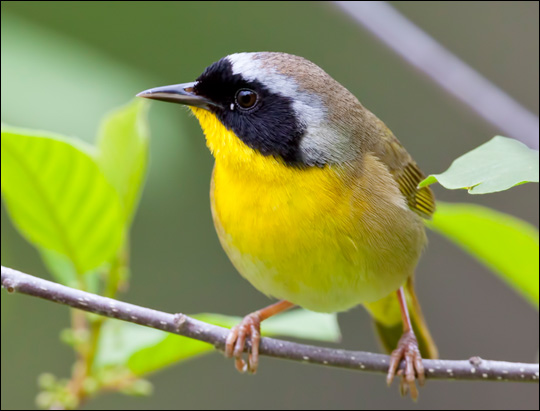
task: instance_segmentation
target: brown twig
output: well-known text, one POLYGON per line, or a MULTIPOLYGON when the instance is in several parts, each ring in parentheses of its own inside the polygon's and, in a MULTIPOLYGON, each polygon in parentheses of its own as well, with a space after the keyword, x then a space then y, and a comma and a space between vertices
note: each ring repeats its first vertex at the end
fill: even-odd
MULTIPOLYGON (((108 317, 122 320, 173 333, 212 344, 218 349, 223 350, 228 330, 224 328, 193 319, 183 314, 170 314, 104 297, 65 286, 1 266, 1 285, 10 293, 16 292, 37 297, 108 317)), ((260 354, 273 357, 356 370, 386 373, 388 368, 389 356, 375 353, 318 347, 269 338, 262 338, 260 348, 260 354)), ((534 382, 538 383, 539 373, 539 364, 534 364, 484 360, 478 357, 473 357, 468 360, 424 360, 427 379, 534 382)))
POLYGON ((509 137, 517 139, 532 148, 538 150, 539 142, 539 121, 538 117, 447 49, 409 20, 387 2, 383 1, 334 1, 335 4, 403 59, 427 76, 448 93, 463 103, 491 125, 499 129, 509 137))

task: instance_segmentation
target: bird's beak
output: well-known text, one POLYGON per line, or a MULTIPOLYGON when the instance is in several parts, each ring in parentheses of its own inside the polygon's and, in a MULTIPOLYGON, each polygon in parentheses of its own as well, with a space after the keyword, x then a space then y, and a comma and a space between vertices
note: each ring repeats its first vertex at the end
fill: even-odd
POLYGON ((207 98, 195 94, 194 89, 196 82, 189 83, 185 83, 154 88, 143 91, 136 95, 140 97, 176 103, 207 109, 211 106, 219 106, 207 98))

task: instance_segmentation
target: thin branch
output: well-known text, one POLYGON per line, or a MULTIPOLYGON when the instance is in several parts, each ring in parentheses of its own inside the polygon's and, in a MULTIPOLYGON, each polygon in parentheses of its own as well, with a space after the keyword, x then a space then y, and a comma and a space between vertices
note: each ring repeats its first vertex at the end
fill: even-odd
MULTIPOLYGON (((191 338, 212 344, 218 349, 223 350, 226 336, 230 330, 193 319, 183 314, 170 314, 130 304, 71 288, 1 266, 1 285, 10 293, 16 292, 34 296, 97 314, 138 324, 191 338)), ((386 373, 388 368, 389 356, 375 353, 318 347, 269 338, 261 339, 260 354, 268 356, 315 364, 324 365, 363 371, 386 373)), ((424 360, 424 365, 427 371, 426 377, 430 379, 444 379, 494 381, 538 382, 539 374, 539 364, 531 364, 484 360, 478 357, 473 357, 468 360, 424 360)))
POLYGON ((334 1, 334 3, 407 62, 425 74, 443 89, 466 105, 486 121, 506 134, 526 144, 531 148, 539 150, 539 118, 448 50, 405 17, 385 1, 334 1))

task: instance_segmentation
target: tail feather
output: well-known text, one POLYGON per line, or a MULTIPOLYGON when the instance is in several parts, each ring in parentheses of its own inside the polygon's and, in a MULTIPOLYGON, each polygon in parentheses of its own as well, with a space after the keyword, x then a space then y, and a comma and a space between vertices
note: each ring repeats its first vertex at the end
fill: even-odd
MULTIPOLYGON (((373 317, 375 322, 375 327, 381 343, 385 351, 389 353, 395 349, 403 332, 399 304, 396 293, 394 293, 377 302, 366 304, 367 309, 373 317)), ((428 328, 419 303, 414 290, 413 278, 409 278, 404 288, 407 300, 407 304, 413 328, 419 344, 419 347, 422 357, 428 359, 434 359, 438 358, 438 351, 428 328)))

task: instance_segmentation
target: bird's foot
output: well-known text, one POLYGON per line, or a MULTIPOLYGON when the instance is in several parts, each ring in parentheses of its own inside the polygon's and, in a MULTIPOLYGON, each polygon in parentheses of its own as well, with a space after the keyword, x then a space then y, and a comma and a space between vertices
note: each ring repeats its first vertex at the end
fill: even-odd
POLYGON ((401 376, 400 387, 400 393, 404 396, 409 392, 412 399, 415 400, 418 398, 418 392, 415 381, 418 380, 419 385, 423 387, 425 380, 424 368, 416 337, 412 331, 407 331, 402 336, 399 341, 396 349, 392 352, 389 369, 387 376, 387 382, 389 386, 392 382, 395 375, 401 376), (400 364, 402 359, 406 361, 404 370, 397 370, 400 364))
POLYGON ((260 330, 260 326, 261 320, 259 314, 256 312, 248 315, 243 319, 241 323, 233 327, 226 339, 225 354, 228 358, 235 357, 235 366, 238 371, 242 373, 248 372, 253 374, 257 371, 259 356, 259 346, 261 337, 260 330), (250 339, 250 350, 248 354, 247 362, 243 359, 243 354, 248 336, 250 339))

